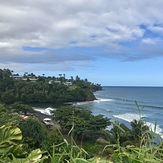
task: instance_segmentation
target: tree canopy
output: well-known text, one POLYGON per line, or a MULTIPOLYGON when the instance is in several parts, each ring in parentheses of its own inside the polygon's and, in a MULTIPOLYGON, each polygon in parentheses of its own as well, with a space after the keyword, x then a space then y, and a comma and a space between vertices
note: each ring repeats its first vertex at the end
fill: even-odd
POLYGON ((23 142, 26 144, 28 144, 28 148, 35 149, 33 148, 38 148, 40 147, 42 142, 45 140, 46 140, 46 135, 47 135, 45 127, 42 122, 41 123, 38 119, 34 118, 29 118, 25 120, 20 123, 20 128, 22 132, 23 138, 23 142))
POLYGON ((55 120, 58 121, 62 129, 67 129, 68 131, 72 129, 73 127, 73 133, 75 133, 77 135, 84 135, 88 134, 88 135, 97 133, 101 130, 106 128, 107 126, 111 125, 110 119, 102 115, 98 115, 96 116, 91 114, 93 113, 89 110, 77 109, 73 107, 69 106, 65 106, 57 109, 53 111, 53 115, 55 120))
POLYGON ((24 76, 19 76, 19 74, 14 75, 10 70, 6 69, 2 70, 1 68, 0 71, 0 101, 1 103, 12 104, 16 102, 25 103, 59 103, 68 102, 81 101, 94 100, 95 98, 93 91, 98 90, 102 88, 99 84, 94 84, 85 80, 80 79, 79 77, 68 79, 65 78, 65 75, 58 77, 53 77, 37 76, 32 73, 25 73, 24 76))

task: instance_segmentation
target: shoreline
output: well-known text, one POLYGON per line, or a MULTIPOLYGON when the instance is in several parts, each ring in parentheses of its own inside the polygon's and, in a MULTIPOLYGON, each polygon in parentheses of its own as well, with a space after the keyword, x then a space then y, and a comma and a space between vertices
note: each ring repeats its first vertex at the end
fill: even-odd
POLYGON ((36 117, 41 121, 43 121, 43 119, 47 118, 51 118, 52 120, 52 115, 47 115, 35 110, 34 114, 32 115, 36 117))

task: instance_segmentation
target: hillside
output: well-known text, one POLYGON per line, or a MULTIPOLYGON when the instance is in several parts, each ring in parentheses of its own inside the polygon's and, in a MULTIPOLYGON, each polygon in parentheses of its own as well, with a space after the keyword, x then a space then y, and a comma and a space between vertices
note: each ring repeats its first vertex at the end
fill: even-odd
POLYGON ((24 73, 23 77, 18 74, 13 74, 13 71, 12 71, 8 69, 0 69, 0 102, 4 103, 9 104, 16 102, 27 103, 62 103, 66 102, 85 101, 91 101, 96 99, 93 93, 95 91, 100 90, 102 89, 100 85, 98 84, 94 84, 90 82, 89 83, 87 79, 80 79, 77 75, 75 79, 72 77, 69 79, 66 78, 65 75, 59 74, 59 77, 50 77, 52 76, 45 77, 45 75, 39 76, 34 75, 36 74, 30 73, 24 73))

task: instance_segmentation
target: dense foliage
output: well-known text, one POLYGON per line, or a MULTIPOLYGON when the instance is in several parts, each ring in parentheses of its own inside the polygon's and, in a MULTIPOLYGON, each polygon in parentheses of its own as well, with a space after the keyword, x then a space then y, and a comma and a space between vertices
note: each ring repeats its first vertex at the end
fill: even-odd
POLYGON ((104 130, 105 127, 110 124, 109 119, 106 119, 101 116, 91 116, 91 112, 87 110, 80 110, 68 107, 64 107, 56 110, 55 112, 56 119, 60 117, 60 119, 62 122, 61 126, 67 127, 67 124, 75 124, 68 127, 72 127, 69 132, 67 136, 62 134, 60 130, 50 128, 46 128, 46 126, 35 117, 32 117, 26 120, 20 119, 19 118, 17 123, 11 121, 12 116, 7 117, 5 110, 9 114, 15 114, 10 111, 6 106, 1 104, 0 106, 1 114, 1 118, 6 118, 10 123, 4 122, 7 124, 3 125, 1 123, 0 132, 0 162, 11 162, 15 163, 20 162, 33 162, 37 163, 39 162, 50 163, 48 162, 57 163, 67 162, 82 163, 86 162, 89 163, 106 163, 161 163, 163 158, 163 144, 162 139, 159 144, 153 143, 155 138, 149 130, 142 121, 143 120, 138 121, 134 120, 131 124, 132 128, 131 129, 127 128, 124 124, 120 124, 114 121, 112 130, 104 130), (84 132, 83 128, 83 123, 87 133, 91 135, 91 139, 85 139, 83 143, 83 147, 78 144, 74 141, 74 137, 79 131, 80 135, 84 132), (90 126, 89 118, 93 127, 87 129, 87 125, 90 126), (72 117, 76 116, 78 117, 75 119, 72 117), (92 136, 93 132, 96 137, 92 136), (83 150, 87 148, 87 152, 83 150), (79 119, 80 123, 76 120, 77 119, 79 119), (66 114, 67 118, 64 118, 66 114), (17 127, 14 125, 17 124, 17 127), (77 126, 75 129, 75 125, 77 126), (97 136, 99 137, 97 140, 97 136))
POLYGON ((12 111, 3 104, 0 104, 0 126, 4 125, 8 123, 11 123, 15 126, 19 126, 19 123, 22 118, 17 114, 19 113, 14 112, 10 112, 12 111))
MULTIPOLYGON (((81 80, 77 75, 75 79, 66 79, 64 75, 60 74, 58 78, 41 76, 37 77, 33 74, 24 73, 23 78, 18 75, 18 79, 13 77, 13 72, 7 69, 1 70, 0 68, 0 100, 3 104, 0 103, 0 162, 4 163, 9 162, 17 163, 22 162, 65 163, 63 162, 84 163, 106 163, 162 163, 163 157, 163 141, 158 137, 159 143, 155 141, 157 135, 150 131, 143 118, 139 120, 133 120, 130 124, 130 128, 116 121, 111 123, 110 119, 101 115, 93 116, 90 110, 76 108, 68 106, 58 108, 53 111, 53 117, 57 126, 47 127, 45 124, 32 114, 34 111, 32 107, 24 103, 60 102, 81 101, 90 100, 94 99, 93 92, 101 89, 101 85, 89 83, 87 79, 81 80), (27 119, 23 119, 20 115, 20 113, 27 115, 27 119), (109 130, 105 129, 112 124, 112 128, 109 130)), ((141 110, 136 102, 139 114, 141 110)))
POLYGON ((139 121, 135 120, 131 122, 131 130, 123 124, 120 124, 114 121, 112 130, 105 130, 106 126, 110 125, 110 119, 104 117, 100 115, 94 117, 89 110, 80 110, 69 107, 62 107, 54 111, 54 118, 59 121, 62 129, 68 129, 68 136, 62 134, 60 130, 51 128, 51 129, 46 128, 44 124, 35 117, 28 118, 27 120, 24 120, 4 105, 0 104, 1 125, 0 130, 0 161, 3 162, 8 161, 17 162, 31 160, 35 160, 35 162, 56 162, 58 163, 67 161, 74 162, 86 162, 90 163, 97 162, 111 162, 117 163, 121 162, 132 163, 161 163, 163 158, 163 146, 162 140, 159 144, 153 143, 155 138, 149 130, 149 129, 141 119, 139 121), (85 134, 92 137, 88 139, 84 139, 83 148, 79 147, 74 141, 75 136, 81 136, 85 134), (87 148, 87 152, 83 150, 87 148), (48 152, 41 152, 44 150, 48 152))
POLYGON ((22 135, 21 130, 17 127, 13 127, 12 125, 8 124, 9 125, 4 125, 0 127, 0 162, 3 163, 11 162, 14 163, 20 163, 25 162, 23 163, 33 162, 37 163, 39 162, 43 162, 46 157, 47 156, 43 156, 43 152, 39 149, 36 149, 32 151, 28 154, 23 148, 23 144, 22 144, 18 141, 22 140, 22 135))
POLYGON ((31 74, 25 73, 24 76, 14 75, 12 71, 8 69, 3 69, 5 70, 0 69, 0 102, 4 103, 9 104, 17 102, 26 103, 61 103, 66 102, 79 101, 94 100, 95 98, 93 91, 101 90, 101 86, 98 84, 94 84, 87 81, 87 79, 83 80, 78 77, 78 75, 74 80, 72 76, 71 79, 66 79, 65 76, 60 75, 60 77, 53 77, 37 76, 32 73, 31 74))
POLYGON ((25 104, 17 103, 15 103, 11 105, 11 108, 13 112, 17 112, 17 113, 26 115, 30 113, 34 113, 34 109, 30 106, 25 104))
POLYGON ((84 110, 76 109, 73 107, 69 107, 65 106, 57 109, 53 111, 53 115, 55 120, 58 121, 62 129, 63 130, 67 129, 65 130, 70 131, 73 127, 73 132, 77 137, 79 139, 83 138, 86 135, 91 137, 96 134, 103 129, 104 129, 108 126, 111 125, 110 119, 105 117, 102 116, 104 115, 100 115, 94 116, 90 110, 84 110))
POLYGON ((29 118, 23 121, 21 121, 20 126, 20 128, 22 132, 23 138, 24 136, 23 142, 27 147, 31 149, 40 148, 42 143, 43 143, 44 139, 45 141, 47 137, 47 133, 45 127, 42 122, 41 122, 36 118, 29 118))

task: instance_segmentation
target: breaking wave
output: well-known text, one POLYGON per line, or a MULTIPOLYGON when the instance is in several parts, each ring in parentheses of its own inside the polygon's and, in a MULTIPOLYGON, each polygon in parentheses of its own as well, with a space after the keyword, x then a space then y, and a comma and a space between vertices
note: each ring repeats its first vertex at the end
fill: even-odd
POLYGON ((35 110, 42 113, 43 114, 48 115, 52 115, 51 112, 51 111, 56 110, 50 107, 49 107, 45 109, 35 108, 33 109, 35 110))
POLYGON ((112 99, 98 98, 97 100, 91 101, 77 102, 73 103, 73 105, 82 105, 89 104, 95 102, 96 103, 107 102, 114 101, 112 99))
MULTIPOLYGON (((125 113, 125 114, 116 115, 112 115, 116 118, 118 118, 126 121, 129 122, 133 121, 134 119, 139 120, 141 119, 139 118, 146 117, 146 115, 142 115, 129 113, 125 113)), ((160 125, 156 125, 156 126, 155 128, 155 124, 154 124, 150 122, 145 122, 145 123, 149 128, 151 131, 157 133, 155 134, 159 134, 163 139, 163 132, 162 134, 163 130, 158 126, 160 125)))
POLYGON ((139 118, 146 117, 146 115, 141 115, 141 116, 138 114, 126 113, 124 114, 116 115, 112 115, 116 118, 118 118, 126 121, 129 122, 133 121, 134 119, 139 120, 141 119, 139 118))
POLYGON ((111 99, 100 98, 96 100, 93 101, 98 103, 103 102, 109 102, 114 100, 111 99))

